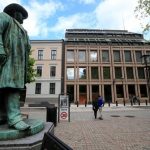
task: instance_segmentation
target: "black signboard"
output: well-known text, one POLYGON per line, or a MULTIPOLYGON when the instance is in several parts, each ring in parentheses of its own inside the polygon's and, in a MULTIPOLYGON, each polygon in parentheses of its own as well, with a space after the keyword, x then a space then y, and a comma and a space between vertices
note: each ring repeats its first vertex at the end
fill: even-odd
POLYGON ((45 133, 44 136, 42 144, 41 150, 73 150, 73 149, 63 142, 58 138, 54 135, 48 132, 49 133, 45 133))

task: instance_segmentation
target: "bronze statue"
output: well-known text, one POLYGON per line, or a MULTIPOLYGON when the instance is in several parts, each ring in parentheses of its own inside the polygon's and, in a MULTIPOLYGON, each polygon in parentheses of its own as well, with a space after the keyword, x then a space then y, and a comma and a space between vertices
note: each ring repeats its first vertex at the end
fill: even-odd
POLYGON ((20 95, 20 89, 24 88, 26 83, 27 69, 29 53, 31 47, 29 41, 29 39, 27 33, 21 24, 23 24, 23 20, 27 18, 28 17, 28 13, 27 12, 23 7, 18 4, 13 3, 9 5, 4 8, 3 12, 0 13, 0 124, 2 124, 7 122, 9 126, 14 128, 18 130, 25 130, 30 128, 30 126, 23 121, 20 110, 20 101, 19 103, 20 95))

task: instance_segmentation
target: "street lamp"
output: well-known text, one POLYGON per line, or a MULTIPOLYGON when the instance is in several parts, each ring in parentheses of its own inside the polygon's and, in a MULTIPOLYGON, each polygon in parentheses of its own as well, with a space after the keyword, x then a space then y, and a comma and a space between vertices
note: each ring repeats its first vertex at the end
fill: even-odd
POLYGON ((122 81, 123 91, 123 101, 125 107, 125 99, 124 86, 124 81, 123 83, 124 79, 124 76, 121 77, 122 81))
POLYGON ((149 104, 150 102, 150 55, 143 55, 141 56, 142 60, 142 64, 146 65, 143 67, 146 68, 146 72, 147 84, 148 90, 149 104))

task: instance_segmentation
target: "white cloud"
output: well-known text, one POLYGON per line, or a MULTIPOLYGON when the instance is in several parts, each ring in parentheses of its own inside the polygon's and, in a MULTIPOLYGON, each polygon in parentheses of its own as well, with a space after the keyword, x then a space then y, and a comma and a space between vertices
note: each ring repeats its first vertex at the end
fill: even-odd
POLYGON ((66 17, 60 17, 58 20, 58 21, 54 27, 50 29, 50 31, 55 32, 61 32, 63 31, 64 33, 65 29, 74 28, 91 28, 92 25, 93 27, 94 22, 91 14, 86 13, 82 13, 82 14, 79 13, 77 14, 66 17))
POLYGON ((99 4, 95 10, 96 20, 97 18, 97 24, 100 24, 102 28, 115 29, 124 29, 132 31, 141 32, 141 29, 139 20, 136 18, 135 17, 134 10, 137 4, 137 0, 114 0, 112 3, 112 0, 104 0, 103 2, 99 4))
MULTIPOLYGON (((56 39, 54 38, 63 38, 64 36, 65 30, 71 28, 85 28, 110 29, 114 29, 118 30, 118 29, 122 30, 125 29, 132 32, 138 32, 142 33, 142 30, 140 22, 135 16, 134 11, 135 8, 138 0, 103 0, 98 3, 97 4, 95 10, 87 12, 82 13, 78 11, 74 11, 74 14, 70 15, 69 16, 68 9, 68 3, 64 4, 55 0, 51 0, 43 1, 41 4, 40 1, 34 0, 30 0, 28 4, 29 5, 23 5, 27 10, 29 14, 29 18, 24 21, 24 26, 26 30, 27 30, 30 37, 35 38, 33 37, 38 38, 40 39, 50 37, 49 34, 54 36, 50 38, 56 39), (56 22, 54 22, 50 19, 55 15, 57 15, 57 18, 55 18, 56 22), (56 14, 62 12, 59 10, 65 10, 63 11, 65 12, 60 15, 56 14), (50 25, 50 21, 53 25, 50 25)), ((12 2, 11 0, 1 0, 0 5, 0 10, 2 11, 4 7, 12 2)), ((81 0, 78 2, 86 4, 94 3, 96 1, 94 0, 81 0)), ((19 0, 14 0, 13 2, 17 3, 21 4, 19 0)), ((74 5, 73 1, 72 2, 74 5)), ((143 22, 145 21, 144 19, 143 22)))
POLYGON ((125 0, 127 1, 121 0, 114 0, 112 3, 112 0, 105 0, 101 2, 97 5, 97 6, 93 12, 83 13, 79 13, 65 17, 61 17, 59 18, 57 23, 56 24, 52 29, 51 27, 51 31, 56 32, 63 32, 66 30, 64 29, 73 28, 89 28, 108 29, 117 29, 121 30, 125 29, 130 31, 141 32, 142 30, 138 19, 135 18, 134 10, 136 5, 137 5, 137 0, 125 0))
POLYGON ((13 0, 13 1, 12 3, 12 0, 1 0, 0 3, 0 12, 2 12, 6 5, 7 6, 9 4, 13 3, 17 3, 20 4, 20 0, 13 0))
POLYGON ((50 17, 55 14, 58 9, 62 9, 63 7, 64 6, 60 3, 49 0, 49 1, 42 3, 37 2, 39 1, 32 0, 26 8, 27 8, 29 14, 29 18, 28 19, 24 21, 24 26, 27 30, 29 34, 29 36, 37 36, 44 37, 48 35, 49 34, 48 31, 49 29, 48 20, 52 19, 50 17))
MULTIPOLYGON (((63 9, 63 5, 59 2, 51 0, 49 0, 45 2, 40 3, 39 1, 35 0, 30 0, 28 4, 29 5, 23 5, 24 8, 28 11, 29 17, 25 20, 24 21, 24 25, 23 23, 24 28, 28 31, 29 36, 35 37, 37 36, 41 37, 45 37, 49 34, 48 32, 49 28, 48 21, 52 15, 53 16, 56 12, 58 10, 59 10, 63 9)), ((15 0, 12 2, 12 0, 1 0, 0 5, 0 11, 2 12, 5 7, 6 6, 11 3, 16 3, 20 4, 22 5, 20 0, 15 0)))

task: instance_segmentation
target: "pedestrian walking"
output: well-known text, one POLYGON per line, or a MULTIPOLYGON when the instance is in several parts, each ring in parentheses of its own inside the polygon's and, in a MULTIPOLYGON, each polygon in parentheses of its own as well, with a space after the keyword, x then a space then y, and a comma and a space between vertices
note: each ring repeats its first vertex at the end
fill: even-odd
POLYGON ((99 107, 98 106, 98 102, 97 97, 96 99, 92 101, 92 105, 94 113, 95 120, 97 117, 97 112, 99 107))
POLYGON ((104 104, 104 101, 102 96, 98 96, 98 107, 100 115, 99 119, 102 120, 103 120, 102 113, 102 108, 104 104))

